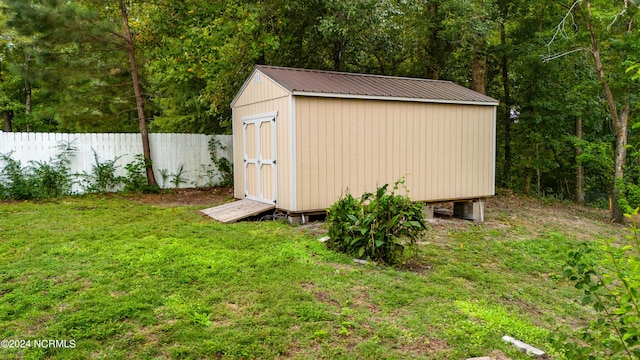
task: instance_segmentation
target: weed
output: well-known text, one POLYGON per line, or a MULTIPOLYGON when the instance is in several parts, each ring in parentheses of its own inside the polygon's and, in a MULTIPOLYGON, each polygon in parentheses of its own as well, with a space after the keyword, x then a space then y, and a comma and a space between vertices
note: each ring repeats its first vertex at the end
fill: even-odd
POLYGON ((124 178, 116 175, 115 173, 118 167, 114 164, 123 156, 118 156, 111 160, 100 161, 98 153, 92 148, 95 163, 92 167, 91 174, 84 173, 80 175, 84 180, 84 188, 87 193, 99 193, 112 192, 116 191, 123 182, 124 178))
POLYGON ((35 161, 30 161, 28 167, 23 167, 20 162, 11 158, 12 153, 0 155, 0 160, 7 163, 0 173, 0 182, 2 185, 0 188, 0 196, 5 199, 21 200, 34 199, 48 199, 70 194, 74 179, 69 169, 70 159, 74 155, 77 150, 73 144, 68 142, 60 142, 56 147, 60 152, 47 162, 35 161))
POLYGON ((166 187, 166 183, 168 179, 170 176, 168 169, 160 169, 159 171, 161 176, 162 182, 162 188, 164 188, 166 187))
POLYGON ((328 332, 325 330, 319 330, 314 332, 312 338, 318 340, 323 339, 328 337, 328 332))
POLYGON ((125 169, 127 173, 126 177, 123 178, 124 187, 123 191, 131 193, 156 193, 159 191, 159 187, 155 186, 149 186, 146 175, 146 167, 143 154, 136 154, 133 161, 125 165, 125 169))
POLYGON ((186 181, 183 176, 186 172, 184 169, 184 167, 182 163, 178 168, 176 172, 177 173, 171 174, 171 181, 175 188, 179 188, 180 184, 185 183, 186 183, 186 181))
POLYGON ((194 323, 207 327, 209 327, 213 324, 210 320, 211 314, 209 313, 204 313, 194 312, 193 315, 193 319, 194 323))
POLYGON ((21 162, 16 160, 11 157, 12 153, 4 155, 0 155, 0 160, 7 163, 0 174, 2 177, 2 192, 1 194, 3 199, 22 200, 35 198, 35 188, 36 186, 35 179, 28 174, 27 170, 22 166, 21 162))

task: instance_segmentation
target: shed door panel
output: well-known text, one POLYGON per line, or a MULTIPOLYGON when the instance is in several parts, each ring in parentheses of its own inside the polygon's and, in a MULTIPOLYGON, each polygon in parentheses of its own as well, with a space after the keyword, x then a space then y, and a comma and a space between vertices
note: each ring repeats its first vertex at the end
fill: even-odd
POLYGON ((245 188, 245 197, 254 200, 271 204, 275 204, 277 199, 276 189, 277 185, 276 142, 276 114, 269 114, 262 116, 248 117, 243 120, 245 188))

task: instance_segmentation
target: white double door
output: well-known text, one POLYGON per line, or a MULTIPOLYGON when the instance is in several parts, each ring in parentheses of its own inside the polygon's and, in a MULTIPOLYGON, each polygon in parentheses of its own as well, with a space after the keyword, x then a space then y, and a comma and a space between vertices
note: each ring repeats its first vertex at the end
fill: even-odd
POLYGON ((243 118, 244 170, 244 180, 245 198, 271 204, 276 204, 277 198, 277 154, 276 113, 269 113, 243 118))

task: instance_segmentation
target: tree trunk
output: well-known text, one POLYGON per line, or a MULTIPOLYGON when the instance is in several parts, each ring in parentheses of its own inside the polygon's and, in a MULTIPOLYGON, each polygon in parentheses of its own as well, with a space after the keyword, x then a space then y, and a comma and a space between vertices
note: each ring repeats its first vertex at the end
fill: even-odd
POLYGON ((545 195, 542 190, 541 185, 541 175, 540 168, 539 163, 540 165, 539 152, 539 143, 536 143, 535 150, 536 148, 536 163, 535 167, 537 183, 537 192, 538 196, 545 195))
MULTIPOLYGON (((614 182, 612 196, 612 209, 611 220, 618 223, 623 223, 624 219, 624 215, 618 203, 619 191, 619 182, 623 179, 624 175, 623 168, 626 158, 627 131, 625 126, 624 130, 620 130, 616 129, 616 139, 615 156, 614 182)), ((626 122, 628 118, 628 111, 624 111, 620 117, 622 119, 626 122)))
MULTIPOLYGON (((504 154, 503 177, 503 184, 507 189, 511 189, 511 110, 511 105, 508 66, 508 60, 507 53, 503 52, 501 63, 502 77, 504 93, 504 101, 505 111, 503 116, 504 132, 504 154)), ((501 36, 501 43, 504 52, 506 46, 506 34, 504 20, 501 24, 500 34, 501 36)))
POLYGON ((6 132, 11 132, 13 131, 12 126, 12 122, 14 115, 13 110, 6 110, 3 112, 4 118, 4 128, 6 132))
POLYGON ((525 172, 524 187, 523 191, 526 196, 530 196, 531 194, 531 187, 533 168, 531 165, 533 161, 531 150, 531 148, 527 148, 527 164, 525 172))
POLYGON ((628 125, 628 117, 630 109, 629 99, 626 102, 625 108, 621 114, 618 113, 616 103, 605 73, 599 50, 598 42, 593 22, 590 0, 586 0, 588 26, 591 44, 591 51, 595 62, 597 73, 603 89, 606 101, 612 121, 616 137, 616 142, 614 164, 614 183, 612 191, 612 207, 611 220, 621 224, 624 220, 623 214, 618 203, 619 182, 623 179, 624 175, 623 167, 626 159, 627 131, 628 125))
MULTIPOLYGON (((582 154, 582 150, 580 146, 576 146, 575 150, 576 164, 576 173, 575 198, 575 202, 579 204, 584 204, 585 200, 584 195, 584 190, 583 186, 584 180, 584 169, 582 164, 578 158, 582 154)), ((575 123, 575 134, 579 141, 583 139, 582 128, 582 117, 578 116, 575 123)))
POLYGON ((24 65, 25 73, 25 98, 26 96, 25 105, 25 113, 28 115, 32 113, 32 90, 31 85, 29 79, 29 68, 30 56, 28 53, 25 57, 25 67, 24 65))
MULTIPOLYGON (((425 57, 427 63, 426 68, 426 77, 432 79, 436 80, 440 79, 442 68, 440 61, 434 61, 435 57, 429 57, 429 55, 434 55, 440 52, 434 50, 441 41, 439 35, 440 30, 439 25, 432 24, 429 32, 428 43, 425 47, 426 52, 425 57)), ((428 1, 427 3, 428 19, 437 19, 438 9, 438 4, 434 1, 428 1)))
POLYGON ((483 45, 478 44, 474 44, 472 50, 472 89, 482 94, 486 94, 486 57, 483 45))
POLYGON ((342 48, 342 44, 339 42, 335 42, 337 43, 334 43, 333 57, 334 65, 334 71, 340 72, 341 70, 341 66, 342 48))
POLYGON ((121 0, 119 4, 120 9, 123 22, 126 40, 126 48, 130 63, 133 86, 136 103, 140 131, 142 140, 144 161, 145 161, 147 180, 149 186, 157 186, 157 182, 154 174, 150 149, 148 131, 146 117, 144 111, 144 100, 141 89, 139 80, 135 51, 134 38, 130 29, 127 10, 123 1, 121 0))

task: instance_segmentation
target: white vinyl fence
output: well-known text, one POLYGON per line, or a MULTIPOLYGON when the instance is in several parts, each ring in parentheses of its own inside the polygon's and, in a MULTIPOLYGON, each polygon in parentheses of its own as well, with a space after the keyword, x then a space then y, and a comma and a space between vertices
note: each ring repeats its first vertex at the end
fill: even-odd
MULTIPOLYGON (((61 152, 57 146, 68 142, 78 150, 71 158, 70 173, 90 173, 95 163, 93 150, 97 153, 100 163, 118 158, 116 175, 126 175, 125 165, 134 161, 134 156, 142 153, 141 135, 137 133, 34 133, 4 132, 0 131, 0 154, 5 155, 11 154, 11 158, 21 162, 23 166, 28 166, 30 161, 47 162, 61 152)), ((161 187, 169 188, 174 187, 169 176, 163 185, 162 169, 169 175, 176 174, 181 164, 184 170, 182 177, 187 181, 179 187, 195 187, 206 186, 220 181, 220 173, 210 171, 215 168, 208 149, 208 144, 212 137, 217 138, 221 146, 217 146, 217 156, 232 161, 232 135, 175 134, 151 133, 149 137, 152 161, 156 179, 161 187)), ((81 192, 80 185, 74 185, 74 191, 81 192)), ((1 159, 0 169, 6 165, 1 159)))

